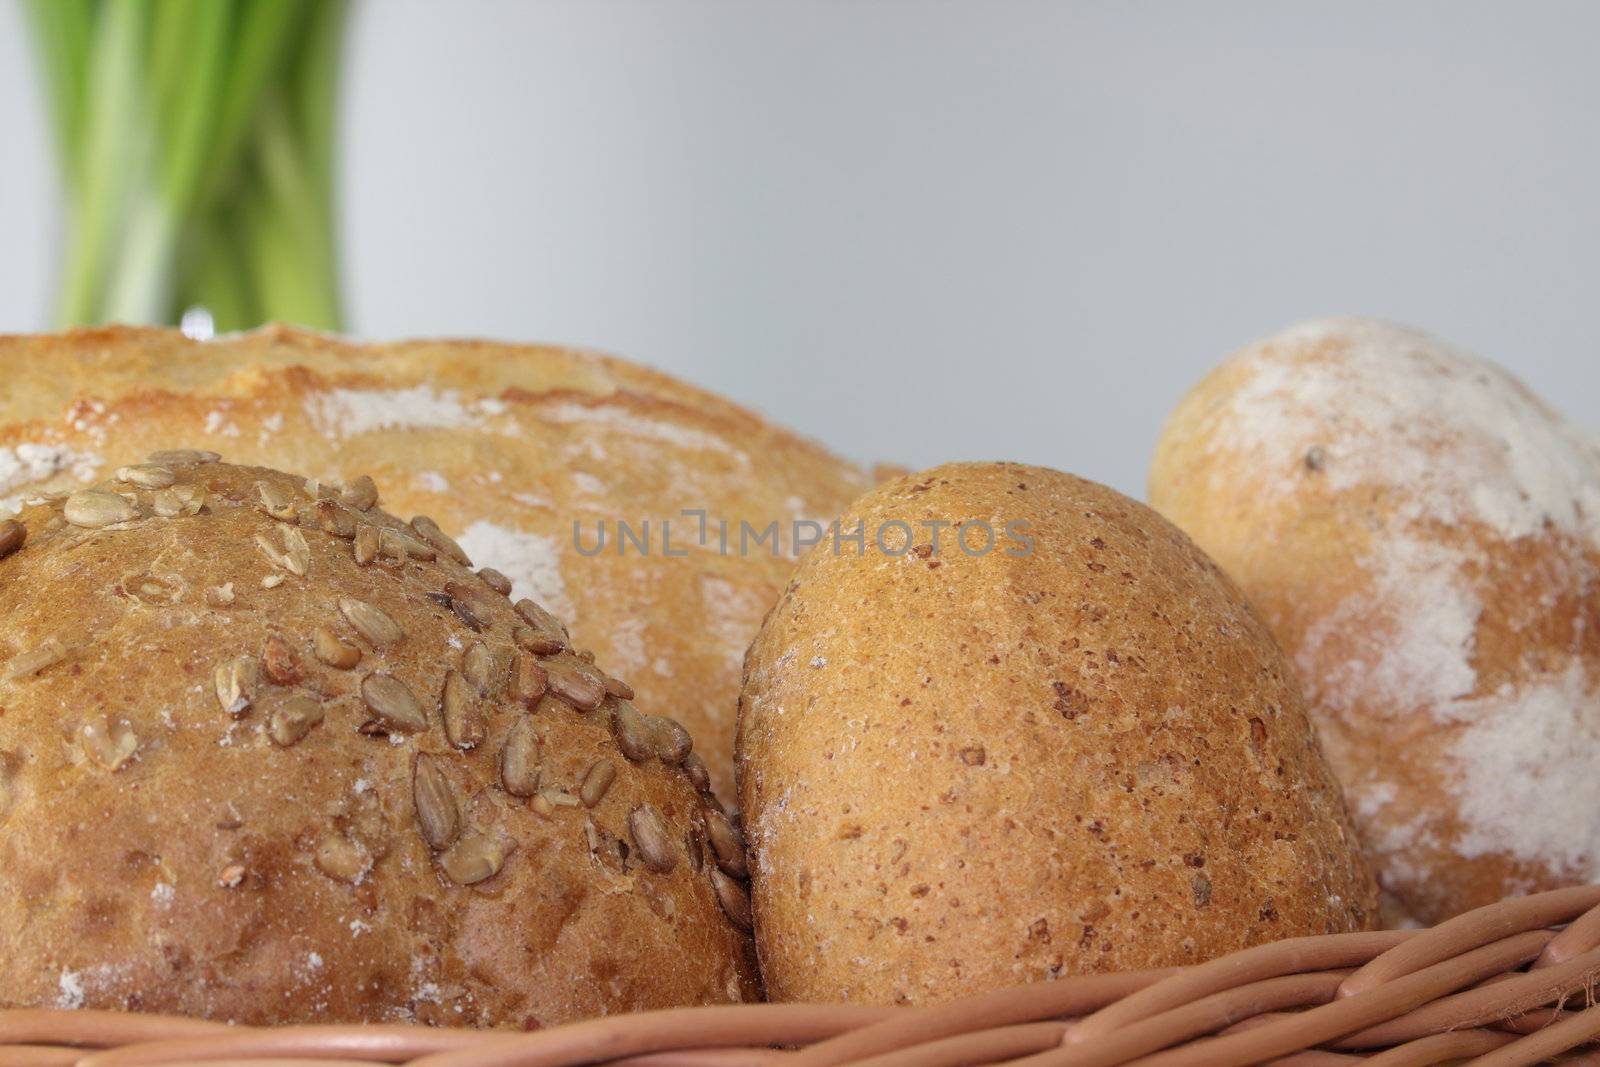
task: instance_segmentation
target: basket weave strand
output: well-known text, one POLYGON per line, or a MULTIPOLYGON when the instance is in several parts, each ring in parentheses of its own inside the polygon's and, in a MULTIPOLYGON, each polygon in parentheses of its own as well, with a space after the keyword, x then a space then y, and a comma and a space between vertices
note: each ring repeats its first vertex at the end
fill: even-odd
POLYGON ((589 1064, 672 1067, 933 1067, 1001 1063, 1019 1067, 1238 1067, 1418 1067, 1466 1061, 1477 1067, 1515 1067, 1553 1061, 1600 1067, 1600 1011, 1593 994, 1600 977, 1600 885, 1515 898, 1459 916, 1430 930, 1345 934, 1287 939, 1191 967, 1072 978, 985 993, 942 1005, 918 1008, 777 1004, 675 1009, 591 1020, 527 1034, 387 1025, 254 1028, 152 1015, 46 1009, 0 1009, 0 1067, 352 1067, 378 1062, 423 1067, 578 1067, 589 1064))

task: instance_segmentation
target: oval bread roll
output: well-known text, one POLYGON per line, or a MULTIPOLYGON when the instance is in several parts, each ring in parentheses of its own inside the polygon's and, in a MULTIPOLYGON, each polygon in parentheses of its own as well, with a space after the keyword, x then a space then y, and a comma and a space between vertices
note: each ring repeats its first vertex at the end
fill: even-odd
POLYGON ((532 601, 511 602, 503 575, 473 571, 459 545, 426 518, 403 523, 375 507, 376 486, 362 477, 341 488, 183 450, 118 468, 115 480, 28 508, 0 530, 0 1004, 170 1012, 249 1023, 412 1020, 444 1025, 530 1027, 612 1012, 757 998, 741 850, 682 726, 635 710, 628 687, 573 647, 562 624, 532 601))
POLYGON ((532 597, 565 619, 578 642, 632 681, 640 709, 678 718, 693 732, 719 790, 730 791, 733 729, 742 656, 794 567, 793 521, 829 518, 872 483, 862 469, 720 397, 639 365, 584 352, 528 345, 435 341, 363 345, 277 326, 201 344, 174 331, 117 327, 35 337, 0 337, 6 388, 0 390, 0 510, 44 489, 69 490, 108 476, 115 458, 183 444, 219 450, 233 459, 340 482, 366 474, 383 486, 386 508, 399 515, 428 514, 456 533, 474 559, 509 576, 519 597, 532 597), (754 531, 740 550, 741 521, 754 531), (583 552, 575 546, 574 523, 581 523, 583 552), (774 522, 777 537, 754 542, 774 522), (623 522, 636 541, 622 542, 623 522))
POLYGON ((746 659, 737 766, 751 848, 758 951, 771 998, 903 1003, 939 1000, 1009 983, 1061 975, 1190 963, 1278 937, 1367 928, 1376 919, 1376 892, 1281 651, 1230 581, 1179 531, 1145 507, 1097 484, 1037 467, 998 463, 947 465, 889 482, 854 504, 840 522, 847 533, 863 523, 867 549, 822 543, 805 558, 746 659))
POLYGON ((1396 916, 1432 923, 1507 895, 1600 879, 1600 455, 1505 370, 1414 329, 1361 319, 1333 319, 1295 326, 1231 356, 1194 389, 1167 421, 1150 478, 1151 501, 1221 563, 1261 610, 1300 669, 1308 700, 1396 916))

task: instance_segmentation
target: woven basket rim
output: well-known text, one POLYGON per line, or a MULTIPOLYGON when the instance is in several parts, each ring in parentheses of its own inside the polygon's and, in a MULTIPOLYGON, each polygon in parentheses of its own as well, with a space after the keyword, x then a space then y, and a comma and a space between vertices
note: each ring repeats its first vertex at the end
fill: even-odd
POLYGON ((253 1027, 160 1015, 69 1009, 0 1009, 0 1067, 145 1067, 162 1064, 262 1067, 347 1067, 363 1063, 401 1063, 416 1067, 574 1067, 586 1063, 668 1067, 783 1064, 793 1067, 938 1067, 1001 1062, 1036 1067, 1235 1067, 1259 1063, 1330 1067, 1366 1062, 1374 1067, 1412 1067, 1466 1060, 1482 1067, 1514 1067, 1560 1059, 1600 1063, 1600 1052, 1572 1054, 1600 1038, 1600 1011, 1593 994, 1600 977, 1600 884, 1510 898, 1428 928, 1287 938, 1192 966, 1041 981, 920 1008, 833 1004, 759 1004, 670 1009, 588 1020, 528 1033, 385 1024, 253 1027))

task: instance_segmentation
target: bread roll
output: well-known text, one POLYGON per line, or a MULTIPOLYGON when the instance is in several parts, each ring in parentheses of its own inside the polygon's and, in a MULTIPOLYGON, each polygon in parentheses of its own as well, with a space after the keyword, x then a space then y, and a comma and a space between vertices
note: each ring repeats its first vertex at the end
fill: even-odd
POLYGON ((1503 896, 1600 878, 1600 460, 1580 436, 1507 372, 1414 329, 1360 319, 1335 319, 1299 325, 1236 353, 1198 385, 1167 420, 1151 474, 1151 500, 1238 580, 1298 664, 1312 710, 1383 884, 1403 913, 1429 923, 1503 896))
POLYGON ((472 571, 459 547, 426 518, 405 524, 371 505, 377 492, 364 478, 339 489, 262 468, 221 464, 202 452, 178 452, 117 468, 117 480, 28 508, 0 536, 0 1007, 55 1006, 170 1012, 250 1023, 411 1020, 448 1025, 528 1027, 610 1012, 756 998, 744 891, 734 876, 744 861, 682 727, 635 711, 627 687, 572 647, 561 624, 530 600, 512 604, 502 575, 472 571))
POLYGON ((1363 929, 1376 919, 1376 893, 1282 653, 1235 588, 1187 538, 1149 509, 1102 486, 1043 468, 1001 463, 947 465, 889 482, 850 507, 841 529, 865 525, 866 549, 824 542, 806 557, 746 659, 737 766, 751 847, 758 952, 771 998, 921 1003, 1033 978, 1189 963, 1283 936, 1363 929))
POLYGON ((40 337, 0 337, 0 362, 8 376, 0 397, 0 500, 109 476, 113 458, 192 443, 234 458, 339 482, 368 473, 384 487, 386 505, 398 515, 429 514, 458 536, 473 558, 510 576, 518 596, 533 596, 566 619, 579 643, 633 681, 641 710, 678 717, 694 732, 718 788, 731 791, 732 733, 742 655, 793 568, 792 520, 829 518, 871 483, 864 471, 712 394, 624 361, 563 349, 467 342, 361 345, 277 327, 205 343, 191 342, 175 331, 114 328, 40 337), (782 551, 769 542, 738 549, 741 520, 758 532, 778 521, 782 551), (581 522, 585 552, 595 549, 598 523, 607 531, 605 551, 586 555, 574 547, 574 522, 581 522), (619 546, 623 522, 650 547, 619 546), (671 521, 671 556, 662 545, 664 521, 671 521), (699 542, 701 519, 684 509, 705 511, 705 544, 699 542), (718 520, 730 525, 726 552, 718 520))

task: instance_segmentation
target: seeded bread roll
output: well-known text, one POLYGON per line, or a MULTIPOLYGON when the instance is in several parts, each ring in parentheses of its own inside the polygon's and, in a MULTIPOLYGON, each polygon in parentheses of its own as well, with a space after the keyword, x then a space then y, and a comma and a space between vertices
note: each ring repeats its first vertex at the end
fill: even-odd
POLYGON ((1506 896, 1600 879, 1600 458, 1590 443, 1505 370, 1416 329, 1346 317, 1303 323, 1251 345, 1224 361, 1174 410, 1162 434, 1150 480, 1152 503, 1185 529, 1239 581, 1296 662, 1311 708, 1395 912, 1430 924, 1506 896))
POLYGON ((110 461, 182 444, 221 450, 231 458, 334 481, 370 474, 384 486, 386 506, 403 517, 426 513, 457 534, 472 558, 509 576, 519 597, 533 597, 566 620, 578 642, 633 682, 641 710, 678 717, 694 734, 719 790, 730 793, 733 724, 742 656, 794 566, 792 520, 829 518, 872 483, 863 470, 721 398, 639 365, 578 351, 536 346, 428 341, 366 346, 277 326, 200 344, 168 330, 108 328, 37 337, 0 337, 0 511, 42 489, 71 489, 111 475, 110 461), (781 552, 769 540, 738 551, 741 520, 758 532, 777 521, 781 552), (621 523, 650 547, 620 546, 621 523), (582 522, 584 553, 574 546, 574 523, 582 522), (607 537, 603 551, 593 551, 602 523, 607 537), (719 520, 730 524, 726 552, 719 520), (670 520, 671 550, 661 543, 670 520))
POLYGON ((720 808, 683 727, 635 710, 631 689, 573 647, 561 622, 530 600, 511 602, 503 574, 473 570, 462 549, 427 518, 404 523, 375 507, 377 488, 365 477, 338 488, 262 468, 221 464, 212 453, 178 450, 118 469, 116 480, 31 507, 0 526, 0 954, 0 1007, 57 1006, 170 1012, 250 1023, 413 1020, 448 1025, 531 1027, 613 1012, 757 998, 740 837, 720 808))
POLYGON ((1284 936, 1365 929, 1376 920, 1376 892, 1282 653, 1234 586, 1181 532, 1143 506, 1107 488, 1057 472, 1014 464, 951 464, 887 483, 851 506, 841 524, 849 532, 864 523, 866 549, 825 544, 810 552, 747 657, 737 763, 753 859, 757 944, 770 997, 782 1000, 935 1001, 1006 984, 1061 975, 1190 963, 1284 936))

